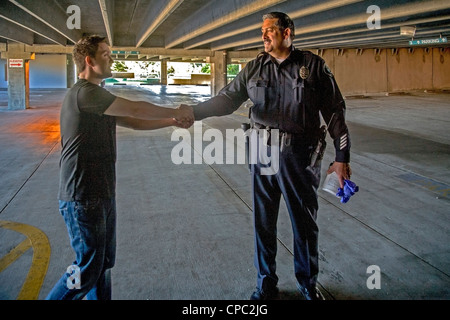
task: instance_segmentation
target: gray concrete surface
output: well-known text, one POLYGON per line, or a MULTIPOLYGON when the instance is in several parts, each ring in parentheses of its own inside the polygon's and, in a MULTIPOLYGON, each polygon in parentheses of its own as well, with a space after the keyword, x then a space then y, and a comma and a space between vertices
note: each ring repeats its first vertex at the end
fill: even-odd
MULTIPOLYGON (((425 300, 450 298, 450 226, 449 211, 450 171, 449 94, 444 92, 422 92, 393 96, 347 97, 347 117, 352 137, 352 177, 361 189, 346 205, 330 194, 319 191, 320 265, 319 283, 327 298, 341 300, 425 300), (373 265, 380 267, 381 289, 369 289, 367 268, 373 265)), ((247 300, 255 286, 255 271, 253 265, 253 235, 250 193, 250 177, 245 164, 172 164, 171 151, 179 142, 170 140, 174 127, 141 133, 120 127, 117 134, 118 150, 117 173, 118 240, 116 265, 113 270, 113 299, 121 300, 247 300)), ((58 126, 59 109, 66 90, 33 89, 30 96, 31 109, 20 111, 7 111, 7 91, 0 91, 0 221, 13 221, 38 228, 47 236, 51 247, 50 261, 37 298, 44 299, 50 289, 74 258, 63 221, 57 210, 58 166, 60 149, 58 126)), ((137 100, 145 100, 170 107, 183 103, 194 103, 208 98, 209 87, 177 87, 173 86, 119 87, 107 87, 117 95, 137 100)), ((286 209, 282 204, 278 226, 279 242, 277 261, 281 299, 292 300, 301 298, 296 290, 293 272, 292 233, 286 209)), ((32 264, 33 249, 28 250, 0 272, 0 300, 17 299, 32 264)), ((243 106, 231 116, 203 120, 203 129, 237 129, 246 119, 247 108, 243 106)), ((26 238, 19 232, 0 227, 0 260, 26 238)), ((323 173, 334 156, 330 140, 324 159, 323 173)))

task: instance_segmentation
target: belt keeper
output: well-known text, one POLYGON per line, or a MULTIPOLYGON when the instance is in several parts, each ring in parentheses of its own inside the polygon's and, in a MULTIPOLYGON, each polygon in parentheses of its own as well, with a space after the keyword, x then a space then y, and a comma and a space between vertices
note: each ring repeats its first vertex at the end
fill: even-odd
POLYGON ((291 145, 291 141, 292 135, 290 133, 284 132, 281 135, 280 151, 282 152, 283 151, 285 147, 289 147, 291 145))
POLYGON ((263 140, 264 146, 269 146, 270 144, 269 145, 270 134, 270 130, 268 128, 264 128, 266 129, 263 129, 263 140))
POLYGON ((285 139, 285 144, 286 146, 290 146, 291 145, 292 135, 291 133, 283 133, 283 136, 284 134, 286 138, 285 139))

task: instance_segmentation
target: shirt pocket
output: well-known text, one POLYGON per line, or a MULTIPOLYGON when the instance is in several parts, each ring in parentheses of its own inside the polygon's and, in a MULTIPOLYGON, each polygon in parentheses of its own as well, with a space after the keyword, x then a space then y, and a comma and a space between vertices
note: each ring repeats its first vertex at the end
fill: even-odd
POLYGON ((248 94, 251 101, 256 105, 264 105, 264 103, 268 98, 269 100, 270 90, 270 85, 268 80, 262 79, 252 79, 249 81, 248 88, 248 94))

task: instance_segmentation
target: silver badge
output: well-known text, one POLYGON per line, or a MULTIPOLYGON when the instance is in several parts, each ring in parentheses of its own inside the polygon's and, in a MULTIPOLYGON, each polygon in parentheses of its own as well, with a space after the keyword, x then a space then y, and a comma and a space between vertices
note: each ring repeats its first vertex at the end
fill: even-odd
POLYGON ((299 73, 301 78, 303 79, 307 79, 309 75, 309 73, 310 73, 308 68, 304 66, 303 65, 300 69, 299 73))

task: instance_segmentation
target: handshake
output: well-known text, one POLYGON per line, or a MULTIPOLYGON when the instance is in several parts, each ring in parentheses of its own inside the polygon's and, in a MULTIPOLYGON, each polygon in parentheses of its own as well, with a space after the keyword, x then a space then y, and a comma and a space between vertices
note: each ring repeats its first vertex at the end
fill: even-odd
POLYGON ((175 110, 175 118, 174 116, 175 125, 182 128, 186 128, 186 129, 192 126, 195 120, 193 109, 192 107, 184 104, 182 104, 176 109, 175 110))

